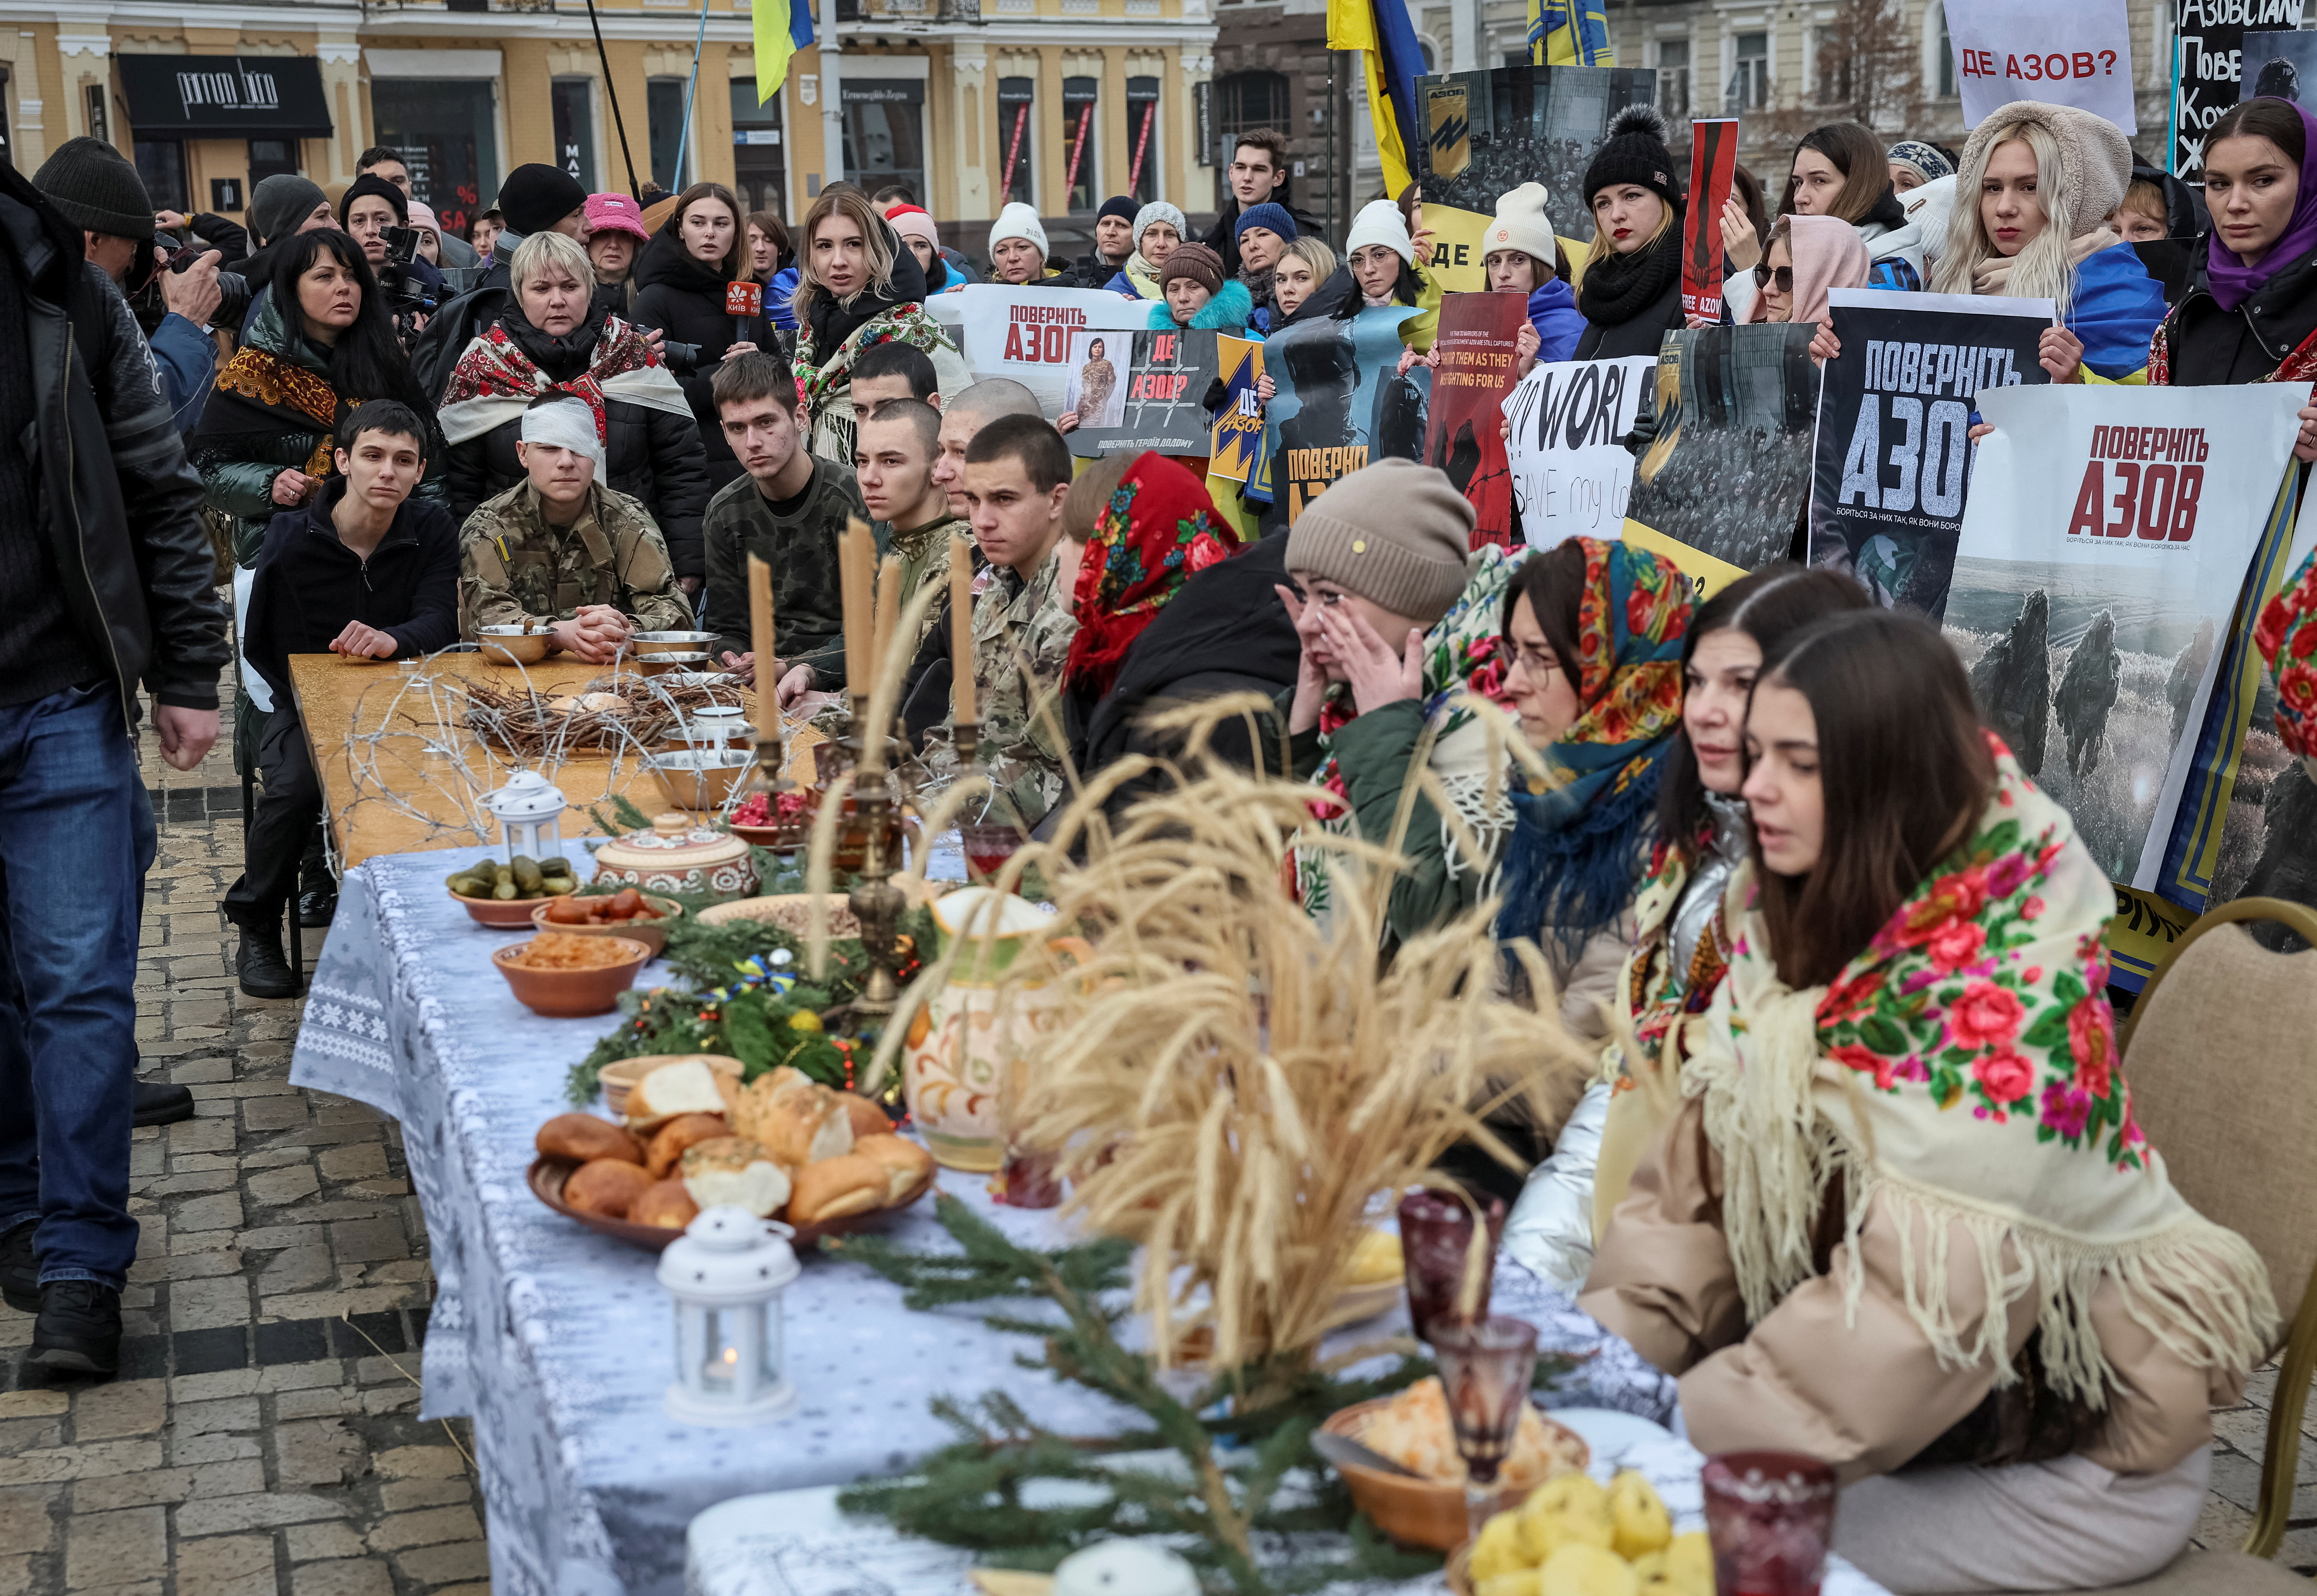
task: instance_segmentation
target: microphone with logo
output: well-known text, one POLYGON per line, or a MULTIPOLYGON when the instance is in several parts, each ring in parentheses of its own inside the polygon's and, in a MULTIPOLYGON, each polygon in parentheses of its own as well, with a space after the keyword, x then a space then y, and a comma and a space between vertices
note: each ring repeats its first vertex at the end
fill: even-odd
POLYGON ((754 281, 740 281, 728 283, 726 310, 734 319, 734 342, 756 342, 754 324, 761 317, 763 306, 763 286, 754 281))

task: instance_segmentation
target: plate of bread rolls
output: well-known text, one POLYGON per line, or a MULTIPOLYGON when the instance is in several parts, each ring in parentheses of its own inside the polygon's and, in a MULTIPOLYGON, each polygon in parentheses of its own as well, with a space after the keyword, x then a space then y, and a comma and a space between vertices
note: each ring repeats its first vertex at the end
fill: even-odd
POLYGON ((666 1247, 702 1208, 727 1204, 789 1224, 801 1244, 915 1202, 932 1188, 936 1167, 926 1149, 894 1133, 882 1109, 866 1098, 824 1086, 792 1068, 774 1069, 745 1086, 703 1055, 675 1060, 652 1071, 629 1090, 619 1121, 583 1111, 559 1115, 541 1126, 528 1182, 543 1204, 594 1230, 653 1251, 666 1247))

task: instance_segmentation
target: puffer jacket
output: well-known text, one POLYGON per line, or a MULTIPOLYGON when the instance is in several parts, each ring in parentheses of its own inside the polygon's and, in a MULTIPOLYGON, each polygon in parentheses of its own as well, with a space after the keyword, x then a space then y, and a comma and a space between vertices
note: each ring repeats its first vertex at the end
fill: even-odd
POLYGON ((42 527, 65 584, 67 612, 86 635, 99 641, 111 664, 127 735, 135 737, 140 684, 163 705, 199 710, 216 708, 218 675, 228 659, 225 620, 215 589, 215 561, 200 519, 202 484, 188 464, 134 316, 108 275, 84 261, 83 240, 18 171, 0 164, 0 221, 26 284, 22 305, 38 422, 24 444, 37 450, 42 527))
POLYGON ((744 321, 725 313, 727 282, 711 267, 685 252, 672 220, 644 249, 634 269, 633 280, 639 286, 632 302, 634 324, 641 329, 662 331, 670 345, 692 345, 693 364, 688 372, 671 362, 693 410, 705 453, 705 468, 711 494, 741 477, 743 471, 723 435, 711 397, 711 382, 736 336, 736 324, 760 350, 777 355, 787 345, 775 337, 770 322, 762 314, 744 321))

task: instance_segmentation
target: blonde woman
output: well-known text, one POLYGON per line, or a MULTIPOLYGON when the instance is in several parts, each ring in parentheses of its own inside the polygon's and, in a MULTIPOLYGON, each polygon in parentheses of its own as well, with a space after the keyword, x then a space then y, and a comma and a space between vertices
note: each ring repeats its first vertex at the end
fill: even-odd
POLYGON ((812 453, 851 469, 856 421, 850 393, 852 362, 860 350, 896 340, 921 347, 934 363, 941 393, 961 392, 970 379, 960 354, 923 307, 925 274, 916 257, 863 195, 847 187, 822 193, 809 211, 802 227, 798 285, 792 306, 799 330, 793 368, 810 430, 812 453))
POLYGON ((1665 143, 1667 122, 1651 106, 1635 104, 1617 113, 1586 173, 1583 191, 1595 224, 1594 237, 1575 282, 1577 306, 1588 322, 1570 357, 1578 360, 1659 354, 1664 332, 1684 326, 1680 291, 1682 193, 1675 163, 1665 143))
MULTIPOLYGON (((1287 245, 1274 272, 1275 331, 1308 316, 1324 315, 1339 295, 1321 291, 1336 279, 1340 265, 1333 251, 1320 238, 1300 237, 1287 245)), ((1340 287, 1347 292, 1349 279, 1346 273, 1340 287)))

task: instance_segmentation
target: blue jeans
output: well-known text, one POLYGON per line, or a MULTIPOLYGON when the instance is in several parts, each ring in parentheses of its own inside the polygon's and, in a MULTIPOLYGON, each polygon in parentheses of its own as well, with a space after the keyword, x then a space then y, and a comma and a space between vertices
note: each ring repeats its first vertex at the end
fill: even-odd
POLYGON ((153 856, 153 817, 110 682, 0 708, 0 1231, 37 1217, 41 1282, 82 1279, 122 1287, 139 1231, 127 1211, 136 1061, 134 993, 143 874, 153 856))

